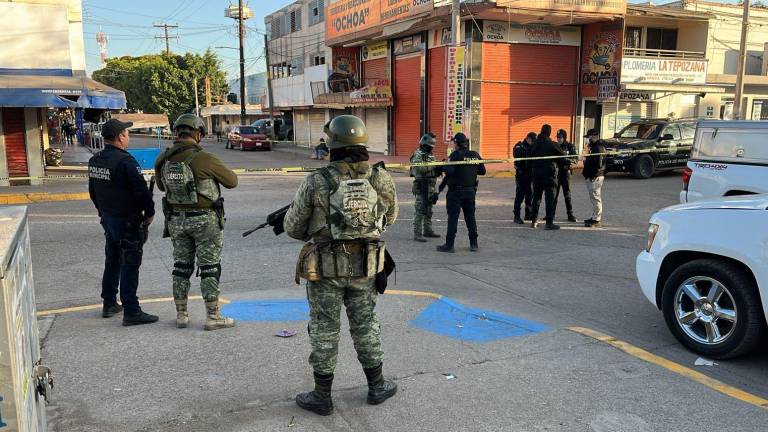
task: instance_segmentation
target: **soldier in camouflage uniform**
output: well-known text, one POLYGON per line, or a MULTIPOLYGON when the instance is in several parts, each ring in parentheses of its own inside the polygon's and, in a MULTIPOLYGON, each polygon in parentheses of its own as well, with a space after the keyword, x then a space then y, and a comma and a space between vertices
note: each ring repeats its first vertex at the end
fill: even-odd
MULTIPOLYGON (((429 166, 425 167, 411 167, 411 175, 414 179, 412 191, 415 197, 414 240, 420 242, 427 242, 425 238, 438 238, 441 236, 435 233, 432 228, 432 209, 433 205, 432 198, 436 188, 436 180, 441 174, 441 167, 436 167, 429 166)), ((433 154, 433 150, 435 145, 435 135, 430 132, 422 136, 420 140, 420 146, 413 154, 410 159, 410 163, 421 163, 434 162, 435 158, 433 154)))
POLYGON ((341 305, 345 305, 355 349, 368 381, 369 390, 367 400, 369 404, 379 404, 395 394, 398 387, 392 382, 384 380, 382 372, 382 351, 379 321, 374 310, 376 304, 375 273, 381 271, 378 256, 383 260, 384 249, 379 237, 386 227, 394 223, 398 213, 395 185, 391 177, 383 168, 373 167, 366 163, 368 159, 367 145, 368 137, 364 122, 355 116, 343 115, 333 119, 325 128, 329 141, 331 163, 325 168, 309 174, 300 186, 285 217, 284 226, 287 234, 293 238, 307 242, 300 256, 297 274, 308 280, 306 288, 310 311, 310 321, 308 329, 313 351, 308 359, 314 371, 315 390, 296 396, 298 406, 321 415, 330 415, 333 411, 331 390, 337 359, 341 305), (337 198, 339 194, 354 187, 350 194, 337 198))
POLYGON ((177 313, 177 328, 186 328, 190 322, 187 307, 190 279, 194 272, 196 257, 201 291, 206 307, 207 317, 204 327, 205 331, 234 327, 234 320, 221 315, 219 305, 219 280, 221 273, 221 254, 223 246, 223 201, 219 187, 234 188, 238 183, 237 175, 214 155, 204 150, 199 143, 205 133, 205 126, 199 118, 191 114, 184 114, 173 124, 177 137, 172 146, 160 155, 155 164, 157 187, 166 193, 163 204, 166 221, 166 229, 172 240, 174 261, 173 280, 173 292, 177 313), (178 197, 189 194, 186 201, 178 197))

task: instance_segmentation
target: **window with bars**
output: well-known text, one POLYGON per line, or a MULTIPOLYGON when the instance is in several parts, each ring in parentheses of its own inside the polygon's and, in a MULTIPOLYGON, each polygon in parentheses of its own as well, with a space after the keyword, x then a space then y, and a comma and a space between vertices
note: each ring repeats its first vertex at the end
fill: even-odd
POLYGON ((638 49, 643 48, 642 43, 642 34, 643 30, 642 27, 627 27, 625 31, 624 42, 624 48, 633 48, 638 49))
POLYGON ((301 11, 302 10, 298 9, 290 12, 289 17, 290 33, 292 33, 301 30, 301 11))
POLYGON ((312 0, 309 4, 309 25, 311 26, 319 23, 324 21, 324 0, 312 0))

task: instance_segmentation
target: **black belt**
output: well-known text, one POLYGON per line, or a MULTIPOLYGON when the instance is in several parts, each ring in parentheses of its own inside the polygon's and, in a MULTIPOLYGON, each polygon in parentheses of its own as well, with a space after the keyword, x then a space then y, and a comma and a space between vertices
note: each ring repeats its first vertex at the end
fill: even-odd
POLYGON ((183 216, 190 217, 207 215, 210 212, 206 211, 194 210, 196 211, 172 211, 172 215, 177 216, 183 216))

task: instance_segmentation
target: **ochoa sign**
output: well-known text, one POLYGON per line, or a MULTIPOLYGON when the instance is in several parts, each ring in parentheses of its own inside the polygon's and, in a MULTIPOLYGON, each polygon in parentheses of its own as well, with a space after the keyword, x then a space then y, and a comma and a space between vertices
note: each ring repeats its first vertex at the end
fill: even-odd
POLYGON ((329 39, 361 30, 377 25, 380 21, 380 1, 376 0, 342 0, 329 5, 327 10, 326 25, 326 37, 329 39))

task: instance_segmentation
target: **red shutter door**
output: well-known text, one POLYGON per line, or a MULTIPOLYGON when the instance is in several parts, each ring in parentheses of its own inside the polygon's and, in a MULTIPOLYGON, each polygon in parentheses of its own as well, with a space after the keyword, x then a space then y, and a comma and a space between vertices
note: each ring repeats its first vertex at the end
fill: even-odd
POLYGON ((387 58, 382 58, 363 62, 363 78, 366 83, 370 80, 384 79, 388 79, 389 75, 387 69, 387 58))
POLYGON ((394 82, 395 90, 395 102, 394 141, 395 154, 399 156, 407 156, 417 149, 420 136, 421 96, 421 83, 420 79, 421 57, 417 56, 404 59, 396 59, 395 64, 395 78, 394 82))
POLYGON ((445 120, 445 116, 446 68, 446 56, 447 52, 445 47, 440 47, 429 50, 428 85, 428 130, 434 133, 437 137, 437 144, 433 154, 438 155, 446 155, 446 145, 444 136, 445 120))
POLYGON ((562 128, 571 133, 572 120, 576 114, 575 104, 578 66, 578 47, 560 46, 485 43, 483 49, 483 79, 497 81, 493 83, 486 82, 482 83, 482 138, 481 155, 486 158, 511 157, 511 148, 529 132, 539 132, 543 124, 549 123, 555 131, 562 128))
POLYGON ((6 149, 6 153, 9 177, 23 177, 28 176, 28 166, 25 139, 25 120, 23 108, 4 108, 2 112, 3 130, 6 149))

